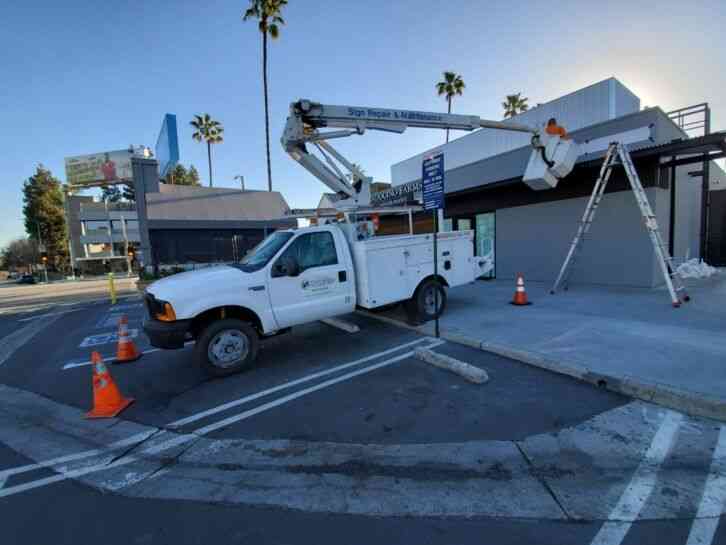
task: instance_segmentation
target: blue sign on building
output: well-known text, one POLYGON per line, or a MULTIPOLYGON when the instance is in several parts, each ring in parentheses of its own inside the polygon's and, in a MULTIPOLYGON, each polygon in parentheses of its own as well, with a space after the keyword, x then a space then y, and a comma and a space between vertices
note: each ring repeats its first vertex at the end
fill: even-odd
POLYGON ((176 117, 174 114, 166 114, 158 137, 155 149, 156 158, 159 164, 159 174, 161 178, 165 178, 168 173, 175 167, 179 160, 179 152, 176 117))
POLYGON ((423 204, 425 210, 436 210, 444 208, 445 181, 444 166, 444 155, 441 153, 425 159, 424 158, 422 169, 422 182, 423 204))

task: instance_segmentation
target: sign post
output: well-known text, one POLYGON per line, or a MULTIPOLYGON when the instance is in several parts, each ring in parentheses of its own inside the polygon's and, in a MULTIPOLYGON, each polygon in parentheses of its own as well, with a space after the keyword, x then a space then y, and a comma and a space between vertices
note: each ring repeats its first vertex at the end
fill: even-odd
MULTIPOLYGON (((422 166, 422 188, 423 204, 424 210, 432 211, 433 217, 433 242, 434 276, 438 279, 438 250, 437 246, 438 220, 439 210, 443 211, 444 207, 445 184, 444 161, 444 155, 440 153, 424 159, 422 166)), ((438 309, 439 311, 439 292, 437 288, 434 293, 435 333, 436 338, 440 337, 438 309)))

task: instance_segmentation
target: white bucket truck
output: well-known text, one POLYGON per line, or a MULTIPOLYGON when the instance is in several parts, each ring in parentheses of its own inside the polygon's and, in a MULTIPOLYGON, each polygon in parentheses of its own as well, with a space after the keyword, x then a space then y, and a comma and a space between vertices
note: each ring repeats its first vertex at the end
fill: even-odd
POLYGON ((194 339, 197 359, 212 375, 225 375, 242 370, 254 362, 261 339, 286 331, 290 327, 353 312, 357 306, 370 309, 405 301, 408 311, 424 321, 440 315, 446 306, 446 289, 472 282, 483 273, 484 259, 473 256, 473 231, 444 232, 437 235, 438 274, 434 275, 433 234, 413 234, 412 207, 370 207, 370 181, 325 140, 363 133, 367 129, 402 132, 409 126, 471 130, 482 127, 533 132, 529 127, 481 120, 475 116, 340 106, 325 106, 308 101, 293 102, 282 142, 287 153, 344 198, 336 203, 337 211, 317 219, 319 224, 301 229, 277 231, 264 240, 237 264, 182 273, 157 281, 147 288, 145 298, 149 316, 143 327, 153 346, 168 349, 181 348, 187 340, 194 339), (408 214, 408 234, 375 236, 376 215, 408 214), (321 127, 342 127, 346 130, 319 132, 321 127), (316 147, 323 159, 309 153, 307 146, 316 147))

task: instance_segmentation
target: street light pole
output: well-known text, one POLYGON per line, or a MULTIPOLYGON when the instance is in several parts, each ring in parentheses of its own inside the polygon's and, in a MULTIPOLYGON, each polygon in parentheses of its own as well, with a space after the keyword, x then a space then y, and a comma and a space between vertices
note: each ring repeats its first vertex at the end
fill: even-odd
MULTIPOLYGON (((45 250, 42 240, 40 227, 39 222, 35 221, 38 239, 38 251, 41 255, 45 250)), ((48 264, 41 259, 39 260, 42 262, 45 280, 46 285, 48 282, 47 265, 48 264)))
POLYGON ((245 189, 244 175, 238 175, 234 177, 235 180, 239 180, 241 185, 241 190, 244 191, 245 189))

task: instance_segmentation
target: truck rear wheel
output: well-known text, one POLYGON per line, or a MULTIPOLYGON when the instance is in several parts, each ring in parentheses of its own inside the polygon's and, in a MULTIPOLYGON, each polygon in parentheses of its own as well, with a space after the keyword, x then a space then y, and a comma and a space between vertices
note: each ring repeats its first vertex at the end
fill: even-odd
POLYGON ((419 286, 409 304, 411 309, 415 312, 416 316, 419 320, 424 322, 432 320, 442 315, 446 306, 446 293, 441 283, 434 279, 428 279, 419 286), (438 290, 438 307, 436 304, 436 294, 438 290))
POLYGON ((257 332, 249 323, 235 319, 226 319, 213 322, 206 327, 198 337, 195 348, 196 352, 196 358, 208 374, 219 377, 230 375, 251 367, 257 356, 259 345, 259 340, 257 332))

